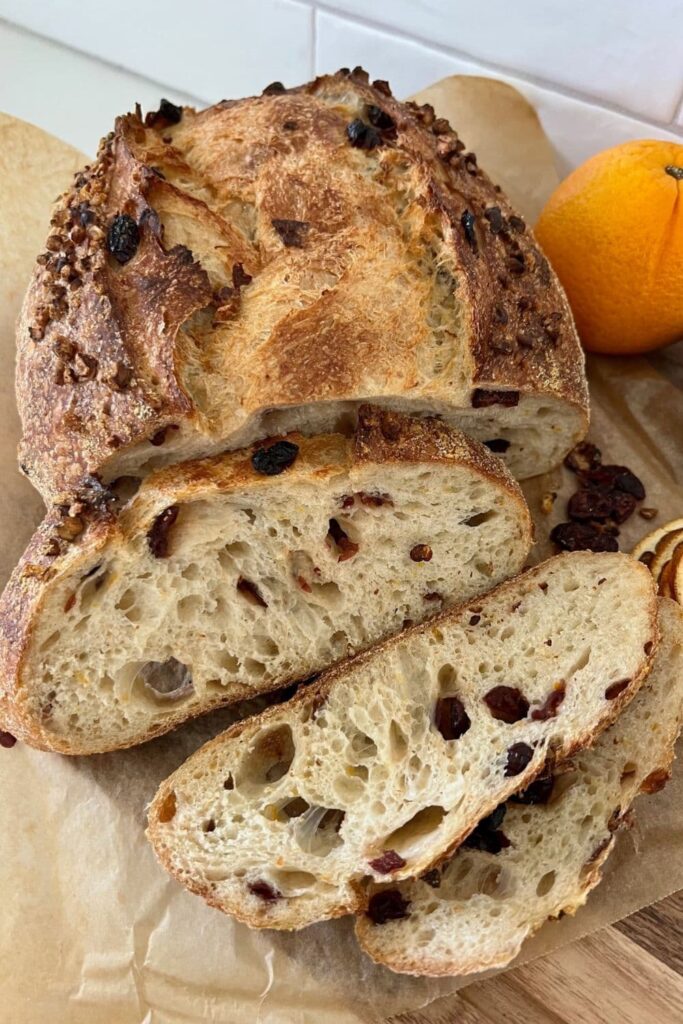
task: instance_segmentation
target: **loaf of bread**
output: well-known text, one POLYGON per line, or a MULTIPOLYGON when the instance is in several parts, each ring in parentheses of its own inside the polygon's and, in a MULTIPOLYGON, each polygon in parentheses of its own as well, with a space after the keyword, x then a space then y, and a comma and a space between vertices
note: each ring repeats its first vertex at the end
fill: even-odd
POLYGON ((638 794, 657 792, 670 776, 683 705, 683 610, 671 600, 659 599, 660 644, 651 670, 637 695, 611 727, 592 746, 563 768, 563 773, 538 780, 520 797, 514 798, 475 831, 452 859, 417 879, 373 890, 367 914, 359 918, 356 929, 361 946, 374 960, 399 972, 428 975, 461 975, 506 965, 517 955, 523 942, 550 917, 577 911, 600 880, 603 865, 614 845, 616 830, 628 817, 629 806, 638 794))
POLYGON ((17 394, 23 429, 21 467, 49 500, 63 500, 100 476, 104 481, 250 444, 257 439, 296 430, 308 434, 339 431, 363 400, 409 412, 436 414, 494 448, 519 478, 543 472, 558 462, 587 429, 587 396, 583 358, 565 295, 530 231, 451 129, 430 107, 396 102, 385 84, 358 70, 338 72, 291 91, 273 85, 258 97, 219 104, 199 113, 164 102, 155 114, 120 116, 93 164, 82 171, 58 203, 44 252, 39 256, 18 329, 17 394))
POLYGON ((161 786, 150 808, 148 833, 161 864, 188 888, 251 926, 290 929, 365 908, 368 882, 387 882, 421 874, 458 847, 481 819, 549 767, 590 743, 632 699, 649 667, 658 637, 655 588, 646 567, 623 554, 565 553, 424 625, 416 626, 327 673, 288 702, 238 724, 200 749, 161 786))
POLYGON ((244 451, 169 468, 152 475, 117 516, 104 510, 89 522, 89 507, 52 512, 34 538, 0 602, 0 726, 36 746, 79 755, 137 744, 209 709, 313 675, 338 660, 521 571, 531 544, 531 520, 518 485, 491 452, 438 421, 362 408, 354 442, 338 434, 307 439, 296 435, 244 451))

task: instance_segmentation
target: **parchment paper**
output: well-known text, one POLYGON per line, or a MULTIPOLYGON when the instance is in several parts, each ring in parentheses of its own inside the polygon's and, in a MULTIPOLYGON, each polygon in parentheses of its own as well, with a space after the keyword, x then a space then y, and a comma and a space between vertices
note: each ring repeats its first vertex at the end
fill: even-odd
MULTIPOLYGON (((143 835, 145 807, 159 782, 202 742, 225 727, 235 715, 226 710, 130 752, 74 759, 36 752, 21 744, 0 752, 0 1021, 42 1024, 190 1024, 206 1020, 223 1024, 350 1024, 373 1021, 423 1005, 464 985, 463 981, 402 978, 369 963, 354 943, 351 920, 321 924, 294 935, 251 932, 184 891, 158 868, 143 835)), ((0 580, 3 584, 42 512, 40 500, 14 467, 18 426, 13 399, 13 324, 33 260, 46 235, 50 203, 85 158, 41 131, 0 115, 0 357, 2 361, 0 424, 0 580)), ((642 477, 659 516, 650 524, 636 516, 623 530, 624 550, 649 529, 683 512, 683 401, 681 397, 683 354, 679 345, 648 361, 591 359, 592 437, 602 446, 606 460, 626 464, 642 477)), ((531 222, 556 181, 551 149, 531 108, 514 90, 500 82, 458 77, 443 81, 420 95, 451 121, 531 222)), ((683 770, 662 794, 639 801, 638 855, 631 836, 622 837, 603 883, 576 918, 547 925, 523 950, 523 960, 538 955, 611 922, 683 886, 683 833, 678 810, 683 804, 683 770)), ((537 521, 536 560, 547 552, 547 529, 560 518, 574 480, 562 469, 526 487, 537 521), (552 516, 538 512, 539 498, 547 491, 559 492, 552 516)))

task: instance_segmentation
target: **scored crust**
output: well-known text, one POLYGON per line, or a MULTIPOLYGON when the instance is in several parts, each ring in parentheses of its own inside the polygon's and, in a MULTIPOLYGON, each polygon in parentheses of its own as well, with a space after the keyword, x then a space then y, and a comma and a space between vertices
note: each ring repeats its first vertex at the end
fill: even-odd
POLYGON ((296 90, 267 89, 263 96, 220 104, 198 113, 186 108, 175 124, 156 113, 143 121, 139 112, 119 118, 92 166, 84 170, 57 204, 45 252, 39 258, 18 326, 17 394, 23 424, 22 465, 36 486, 51 499, 74 492, 89 475, 115 476, 250 443, 261 435, 299 429, 327 432, 363 398, 468 422, 483 440, 499 438, 496 426, 508 427, 512 444, 506 455, 517 475, 543 471, 585 432, 588 405, 583 359, 566 298, 531 233, 450 128, 430 107, 397 103, 386 87, 358 70, 320 78, 296 90), (135 220, 139 239, 122 265, 107 250, 107 234, 117 214, 135 220), (378 144, 369 149, 351 145, 346 128, 369 114, 394 128, 378 130, 378 144), (514 424, 526 407, 544 431, 520 456, 514 424), (476 390, 514 392, 503 403, 479 409, 476 390))
MULTIPOLYGON (((520 488, 501 462, 484 447, 433 419, 415 419, 365 406, 361 407, 353 441, 340 435, 324 435, 311 438, 289 435, 299 448, 298 457, 285 476, 264 476, 253 468, 250 451, 239 451, 169 467, 151 474, 132 500, 116 515, 109 502, 112 495, 102 488, 90 495, 90 504, 82 501, 51 509, 31 540, 0 599, 0 722, 2 728, 36 747, 71 754, 83 754, 83 746, 46 729, 44 724, 29 707, 32 679, 31 652, 51 594, 64 580, 76 580, 98 560, 126 547, 138 534, 145 534, 160 513, 170 506, 210 500, 212 495, 233 494, 285 485, 295 506, 298 484, 312 480, 322 484, 329 478, 353 475, 354 467, 440 463, 472 471, 472 477, 493 484, 509 508, 515 510, 522 549, 528 551, 532 538, 532 522, 520 488)), ((225 704, 254 695, 254 688, 245 685, 240 692, 220 693, 196 708, 180 707, 133 741, 142 742, 169 730, 189 718, 225 704)), ((280 679, 278 686, 286 686, 297 677, 280 679)), ((115 744, 112 749, 131 744, 115 744)))

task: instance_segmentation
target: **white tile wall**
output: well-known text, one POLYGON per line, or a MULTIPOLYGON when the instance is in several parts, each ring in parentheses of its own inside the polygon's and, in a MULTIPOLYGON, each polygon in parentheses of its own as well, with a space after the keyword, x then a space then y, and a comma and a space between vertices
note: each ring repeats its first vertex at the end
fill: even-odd
POLYGON ((155 80, 208 100, 257 92, 276 78, 292 85, 308 78, 312 64, 313 8, 293 0, 115 0, 0 0, 0 16, 39 33, 155 80))
POLYGON ((90 152, 117 112, 130 108, 137 99, 150 109, 162 94, 176 100, 207 102, 256 92, 277 78, 290 85, 344 65, 364 64, 374 77, 388 78, 398 95, 405 95, 451 73, 482 74, 509 80, 535 104, 565 170, 600 149, 632 137, 670 137, 683 141, 683 0, 192 0, 118 0, 114 5, 95 0, 0 0, 0 16, 21 29, 0 23, 0 108, 45 127, 90 152))
POLYGON ((675 138, 675 125, 668 128, 630 117, 560 92, 539 86, 522 78, 483 70, 480 65, 435 50, 421 43, 325 13, 318 15, 316 63, 317 72, 344 64, 360 64, 370 70, 371 74, 387 78, 397 95, 407 95, 449 74, 484 74, 504 78, 522 92, 534 105, 558 155, 559 168, 563 173, 597 151, 633 138, 675 138))
POLYGON ((667 122, 673 118, 683 86, 683 2, 677 0, 490 0, 339 0, 321 6, 351 14, 366 22, 395 30, 450 51, 461 57, 474 57, 508 72, 561 85, 582 95, 607 101, 628 111, 667 122))

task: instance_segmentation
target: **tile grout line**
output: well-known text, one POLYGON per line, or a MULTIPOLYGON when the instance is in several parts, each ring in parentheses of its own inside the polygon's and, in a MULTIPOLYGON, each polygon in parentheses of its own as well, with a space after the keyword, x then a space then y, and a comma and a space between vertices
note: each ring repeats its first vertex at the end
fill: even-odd
MULTIPOLYGON (((641 114, 612 102, 551 81, 540 76, 529 74, 458 49, 446 46, 394 26, 363 16, 340 11, 329 3, 315 1, 316 10, 344 21, 409 42, 420 45, 435 52, 480 66, 483 70, 492 71, 564 97, 592 106, 596 106, 613 113, 676 133, 679 128, 675 121, 676 113, 671 121, 665 121, 641 114)), ((309 4, 312 0, 299 0, 309 4)))
POLYGON ((118 72, 146 82, 163 90, 168 90, 180 93, 199 107, 207 103, 217 101, 196 95, 167 82, 161 82, 156 79, 148 77, 123 65, 116 64, 111 61, 92 53, 43 34, 24 27, 5 18, 0 18, 0 28, 5 27, 24 36, 36 39, 64 50, 78 55, 118 72))

